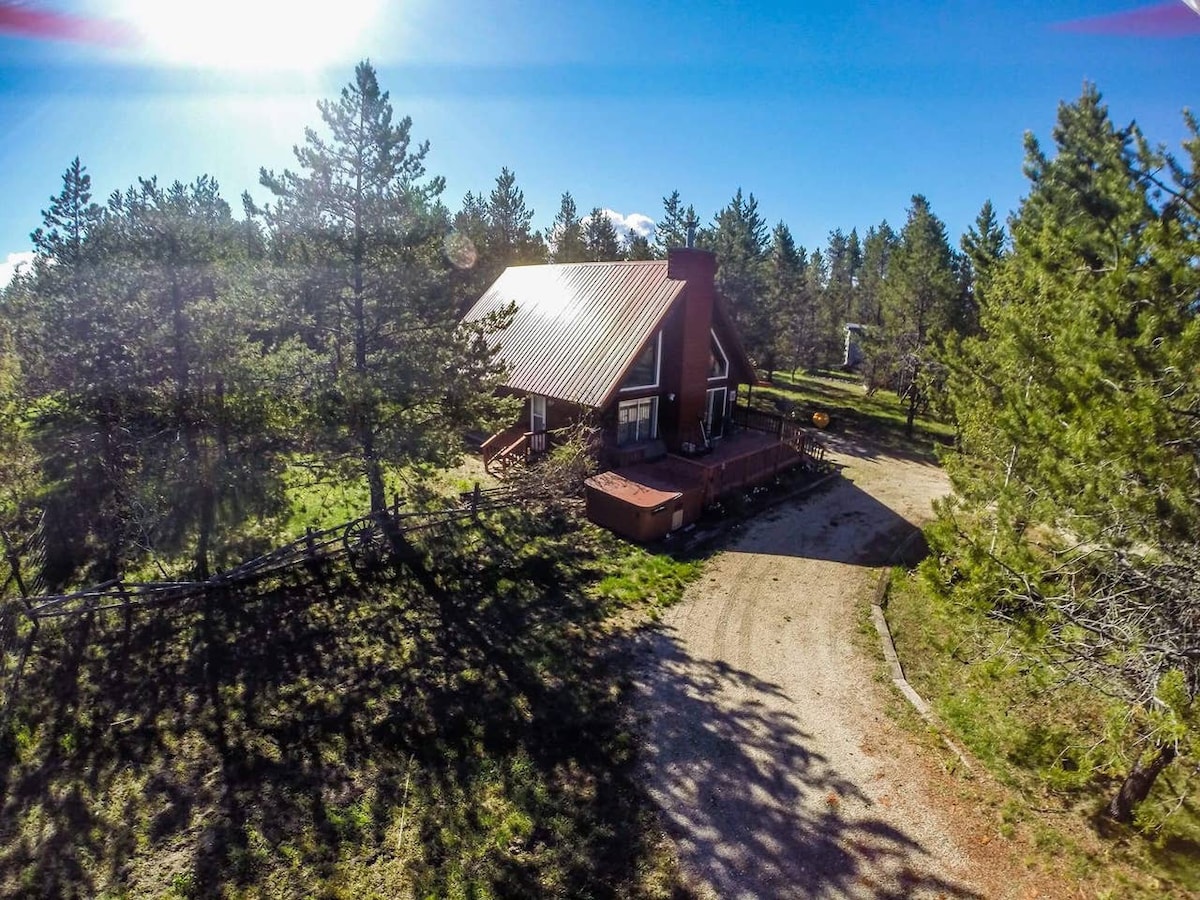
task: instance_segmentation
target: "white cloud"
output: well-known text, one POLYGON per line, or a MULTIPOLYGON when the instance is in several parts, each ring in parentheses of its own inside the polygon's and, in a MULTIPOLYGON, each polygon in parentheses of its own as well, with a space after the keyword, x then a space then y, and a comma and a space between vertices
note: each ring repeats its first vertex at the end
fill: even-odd
POLYGON ((9 253, 6 259, 0 263, 0 289, 6 287, 16 274, 19 268, 31 266, 34 258, 34 253, 30 251, 9 253))
POLYGON ((641 213, 633 213, 623 219, 625 225, 631 232, 635 232, 649 239, 653 234, 656 226, 655 220, 641 213))
MULTIPOLYGON (((632 233, 636 233, 651 240, 655 227, 655 220, 641 213, 632 213, 626 216, 612 209, 604 208, 601 212, 610 219, 622 241, 626 243, 632 233)), ((591 216, 584 216, 582 221, 585 226, 591 216)))

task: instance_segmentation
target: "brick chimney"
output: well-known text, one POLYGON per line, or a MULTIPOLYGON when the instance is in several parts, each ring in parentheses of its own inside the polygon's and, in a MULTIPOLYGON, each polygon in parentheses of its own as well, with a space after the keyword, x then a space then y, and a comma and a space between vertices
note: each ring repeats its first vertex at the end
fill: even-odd
POLYGON ((715 254, 709 251, 690 248, 673 248, 668 251, 668 279, 685 281, 684 314, 682 327, 681 382, 677 400, 678 441, 698 443, 703 439, 700 424, 706 413, 707 381, 710 358, 710 331, 712 327, 717 265, 715 254))

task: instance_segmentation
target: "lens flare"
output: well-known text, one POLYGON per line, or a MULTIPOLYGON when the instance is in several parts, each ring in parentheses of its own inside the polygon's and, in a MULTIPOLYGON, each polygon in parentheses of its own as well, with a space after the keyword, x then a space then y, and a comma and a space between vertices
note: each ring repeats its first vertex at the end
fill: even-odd
POLYGON ((461 270, 473 268, 478 259, 478 253, 472 241, 464 234, 457 231, 451 231, 444 240, 444 249, 446 256, 453 266, 461 270))
POLYGON ((141 49, 150 61, 188 67, 233 71, 317 71, 350 62, 363 55, 363 44, 380 12, 382 0, 217 0, 117 0, 111 11, 138 36, 141 49))

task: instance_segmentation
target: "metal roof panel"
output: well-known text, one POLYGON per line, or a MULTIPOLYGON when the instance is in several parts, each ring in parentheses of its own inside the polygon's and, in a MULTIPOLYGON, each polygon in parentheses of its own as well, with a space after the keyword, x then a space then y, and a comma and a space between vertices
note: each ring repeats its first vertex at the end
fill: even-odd
POLYGON ((513 303, 517 311, 508 327, 489 339, 508 369, 505 386, 597 408, 617 386, 617 382, 658 327, 686 282, 667 278, 667 260, 563 264, 508 267, 464 317, 474 322, 513 303))

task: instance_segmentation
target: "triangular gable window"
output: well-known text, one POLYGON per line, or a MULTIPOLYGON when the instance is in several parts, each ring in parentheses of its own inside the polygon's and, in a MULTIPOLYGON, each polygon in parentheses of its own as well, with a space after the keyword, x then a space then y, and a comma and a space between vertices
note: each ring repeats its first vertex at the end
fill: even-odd
POLYGON ((714 332, 710 330, 710 362, 708 376, 710 380, 728 377, 729 364, 728 359, 714 332))
POLYGON ((661 345, 661 331, 645 348, 621 385, 621 390, 629 390, 641 388, 652 388, 658 386, 659 372, 659 361, 661 345))

